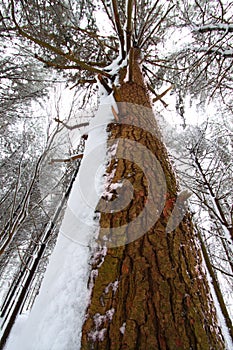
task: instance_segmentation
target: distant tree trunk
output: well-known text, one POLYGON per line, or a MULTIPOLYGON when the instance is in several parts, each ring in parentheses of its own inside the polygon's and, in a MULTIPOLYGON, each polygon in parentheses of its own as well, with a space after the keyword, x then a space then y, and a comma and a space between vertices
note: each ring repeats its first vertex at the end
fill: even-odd
POLYGON ((104 258, 99 251, 98 260, 96 254, 92 267, 91 279, 92 289, 91 300, 87 310, 82 332, 82 342, 81 349, 119 349, 184 350, 195 349, 204 350, 225 348, 216 318, 215 310, 210 296, 205 274, 202 269, 200 254, 196 244, 190 215, 187 213, 176 229, 167 233, 166 228, 177 197, 177 183, 167 155, 166 149, 159 135, 158 127, 152 111, 148 94, 139 65, 140 54, 135 48, 130 75, 130 81, 124 82, 126 75, 126 67, 120 71, 120 86, 115 89, 115 98, 120 107, 118 113, 119 123, 109 124, 109 144, 115 143, 120 147, 119 154, 125 153, 125 157, 113 159, 107 170, 107 174, 115 174, 111 181, 117 183, 122 177, 128 178, 134 189, 134 197, 124 209, 111 213, 101 211, 99 240, 102 245, 107 240, 112 242, 104 258), (150 208, 141 219, 141 224, 136 226, 134 220, 142 211, 147 202, 148 186, 155 195, 152 199, 154 209, 163 204, 160 215, 144 234, 143 230, 154 211, 150 208), (154 177, 149 166, 155 154, 163 170, 161 175, 158 171, 156 184, 150 183, 150 176, 154 177), (166 193, 160 194, 158 186, 163 182, 163 175, 166 180, 166 193), (135 152, 138 162, 132 163, 128 155, 135 152), (134 142, 136 149, 130 148, 129 140, 134 142), (115 227, 119 227, 118 236, 113 235, 115 227), (149 151, 145 153, 140 148, 141 144, 149 151), (143 171, 136 163, 145 165, 143 171))

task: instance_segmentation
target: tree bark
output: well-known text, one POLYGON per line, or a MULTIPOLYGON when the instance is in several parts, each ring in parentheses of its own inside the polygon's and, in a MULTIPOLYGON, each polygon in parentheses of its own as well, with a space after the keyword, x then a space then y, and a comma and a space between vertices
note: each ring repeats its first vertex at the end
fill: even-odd
MULTIPOLYGON (((109 349, 113 350, 124 349, 182 350, 193 349, 225 349, 223 341, 216 318, 215 310, 210 295, 205 273, 202 268, 201 257, 195 239, 191 218, 188 212, 174 230, 168 232, 167 227, 177 196, 177 183, 151 107, 149 96, 141 73, 139 51, 135 49, 131 82, 124 82, 126 75, 126 68, 120 70, 120 86, 114 90, 115 99, 118 103, 118 112, 119 122, 109 124, 109 147, 115 143, 118 147, 117 156, 109 165, 107 173, 112 182, 116 183, 123 178, 128 179, 133 187, 133 197, 124 209, 113 212, 102 209, 109 204, 102 199, 97 208, 101 213, 99 239, 100 246, 108 245, 106 256, 103 253, 104 249, 99 248, 93 258, 90 285, 92 291, 90 303, 87 309, 82 331, 82 340, 81 349, 109 349), (156 156, 163 171, 157 171, 155 179, 152 164, 156 156), (160 191, 165 177, 167 187, 160 191), (145 206, 148 210, 140 217, 145 206), (151 199, 147 198, 151 192, 151 199)), ((128 191, 122 191, 121 196, 128 196, 128 191)))

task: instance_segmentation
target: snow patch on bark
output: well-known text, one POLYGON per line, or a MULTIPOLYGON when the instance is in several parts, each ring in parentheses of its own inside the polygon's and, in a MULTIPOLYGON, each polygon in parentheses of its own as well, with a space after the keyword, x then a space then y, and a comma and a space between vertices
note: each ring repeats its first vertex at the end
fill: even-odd
POLYGON ((95 325, 95 329, 88 333, 88 338, 92 340, 93 342, 98 341, 102 341, 104 340, 104 336, 107 330, 106 328, 102 328, 105 324, 106 326, 106 322, 111 322, 114 314, 115 313, 115 309, 113 307, 106 312, 106 314, 102 315, 98 313, 93 316, 94 323, 95 325))
POLYGON ((125 321, 121 327, 120 326, 120 331, 122 335, 125 333, 126 324, 125 321))
POLYGON ((111 288, 114 294, 115 294, 117 290, 119 284, 119 280, 117 279, 116 281, 109 283, 107 287, 105 289, 105 294, 108 294, 110 291, 111 288))

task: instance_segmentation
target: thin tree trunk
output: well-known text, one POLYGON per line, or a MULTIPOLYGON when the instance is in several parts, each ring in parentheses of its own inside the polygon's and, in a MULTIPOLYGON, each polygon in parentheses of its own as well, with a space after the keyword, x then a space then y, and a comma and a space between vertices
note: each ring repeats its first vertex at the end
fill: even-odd
POLYGON ((5 344, 16 319, 23 304, 31 283, 35 275, 37 269, 45 251, 48 240, 51 236, 56 226, 56 224, 69 195, 72 188, 73 183, 77 175, 79 168, 80 163, 76 169, 66 190, 61 200, 51 221, 46 225, 45 230, 39 240, 42 243, 35 244, 35 247, 33 256, 29 257, 25 265, 22 270, 19 274, 17 282, 13 287, 6 299, 0 312, 0 316, 2 320, 1 324, 2 334, 0 341, 0 350, 4 348, 5 344))
POLYGON ((198 237, 200 242, 203 255, 209 274, 211 278, 212 284, 214 288, 221 310, 231 337, 233 342, 233 329, 231 319, 227 310, 220 287, 215 274, 206 248, 200 232, 198 230, 198 237))
MULTIPOLYGON (((134 197, 123 210, 112 212, 101 211, 99 239, 100 245, 110 245, 105 256, 101 255, 101 250, 94 256, 90 282, 92 293, 82 332, 82 350, 93 349, 128 349, 179 350, 198 349, 202 350, 217 349, 225 349, 217 321, 214 307, 209 295, 209 290, 205 275, 202 269, 200 254, 196 246, 193 227, 188 212, 176 229, 171 232, 166 232, 166 227, 177 197, 177 186, 175 177, 168 159, 166 149, 161 139, 138 62, 138 51, 135 49, 132 82, 122 82, 126 75, 126 68, 120 71, 120 87, 115 90, 115 98, 118 103, 119 123, 109 124, 109 145, 118 144, 117 158, 112 161, 107 170, 107 174, 114 174, 112 181, 117 183, 121 178, 128 179, 134 188, 134 197), (154 155, 158 159, 163 171, 158 171, 152 167, 154 155), (166 189, 162 190, 164 178, 166 179, 166 189), (140 217, 145 206, 150 208, 140 217), (150 191, 153 197, 148 199, 150 191), (156 183, 153 181, 156 172, 156 183), (156 219, 156 212, 160 213, 156 219)), ((122 196, 128 196, 128 191, 122 191, 122 196)), ((101 210, 102 205, 101 200, 97 209, 101 210)))

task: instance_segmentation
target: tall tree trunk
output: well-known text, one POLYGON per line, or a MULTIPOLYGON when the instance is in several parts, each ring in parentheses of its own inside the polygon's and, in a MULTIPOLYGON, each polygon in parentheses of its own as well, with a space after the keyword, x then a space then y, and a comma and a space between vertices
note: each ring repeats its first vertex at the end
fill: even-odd
MULTIPOLYGON (((133 198, 123 209, 117 211, 103 210, 104 204, 108 207, 109 203, 101 201, 97 209, 101 211, 99 239, 100 245, 108 245, 107 252, 102 249, 94 256, 90 281, 92 292, 90 303, 87 310, 82 332, 82 342, 81 349, 151 349, 156 350, 221 349, 225 349, 216 319, 214 306, 211 300, 205 274, 202 269, 201 260, 195 240, 191 219, 188 213, 174 230, 168 232, 167 225, 177 198, 177 186, 175 177, 167 156, 166 149, 161 139, 156 121, 151 108, 150 101, 140 68, 139 53, 135 48, 130 77, 131 81, 125 82, 126 68, 120 70, 120 86, 114 90, 115 98, 118 103, 117 122, 109 125, 109 147, 117 145, 116 157, 111 162, 107 170, 108 176, 112 183, 118 183, 121 178, 129 179, 135 192, 133 198), (156 164, 155 155, 162 169, 156 164), (153 168, 154 163, 157 168, 153 168)), ((123 190, 120 195, 126 200, 129 195, 129 190, 123 190)))

